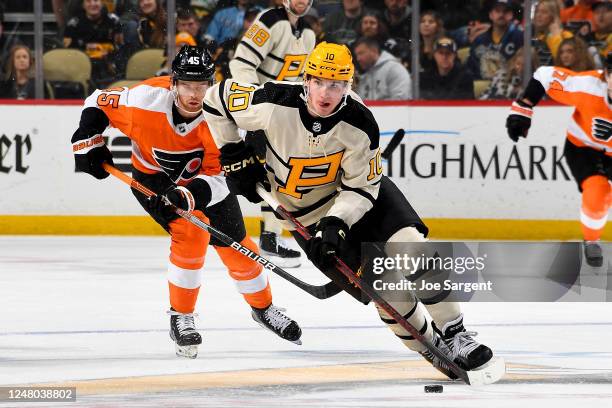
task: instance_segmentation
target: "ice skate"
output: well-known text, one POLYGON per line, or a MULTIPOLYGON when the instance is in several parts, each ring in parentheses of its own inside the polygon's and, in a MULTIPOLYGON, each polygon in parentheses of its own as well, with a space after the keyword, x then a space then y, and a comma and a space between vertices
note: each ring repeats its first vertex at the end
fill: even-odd
POLYGON ((463 323, 463 314, 456 319, 447 323, 443 326, 441 331, 442 337, 448 346, 451 352, 452 359, 465 369, 470 370, 475 369, 482 366, 491 360, 493 356, 492 350, 485 345, 479 343, 472 338, 478 334, 475 332, 469 332, 465 330, 463 323))
POLYGON ((266 257, 275 264, 283 268, 295 268, 301 266, 301 254, 300 252, 287 247, 280 236, 273 232, 264 231, 262 227, 259 244, 262 256, 266 257))
POLYGON ((194 318, 198 314, 190 313, 186 313, 186 314, 178 312, 171 308, 167 313, 170 315, 170 329, 169 333, 171 338, 175 343, 176 349, 176 356, 194 359, 197 357, 198 347, 202 342, 201 336, 197 331, 195 327, 194 318))
MULTIPOLYGON (((451 371, 447 364, 436 356, 429 350, 424 351, 420 353, 432 366, 445 375, 450 379, 454 380, 458 378, 456 374, 451 371)), ((451 358, 451 352, 449 348, 446 344, 440 337, 437 333, 434 332, 432 342, 432 344, 438 348, 445 354, 451 358)))
POLYGON ((252 308, 252 318, 263 327, 273 332, 283 339, 290 341, 301 346, 301 329, 297 323, 283 313, 285 309, 279 308, 271 304, 269 307, 264 309, 252 308))
POLYGON ((597 241, 584 241, 584 252, 587 264, 593 267, 601 267, 603 264, 603 255, 602 250, 600 246, 597 241))

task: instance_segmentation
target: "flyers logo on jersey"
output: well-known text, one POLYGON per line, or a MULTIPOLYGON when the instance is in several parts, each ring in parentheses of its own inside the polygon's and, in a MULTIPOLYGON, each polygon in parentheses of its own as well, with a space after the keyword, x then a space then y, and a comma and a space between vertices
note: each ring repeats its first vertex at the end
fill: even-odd
POLYGON ((187 181, 192 179, 198 174, 201 167, 204 155, 204 150, 200 148, 189 151, 166 151, 154 148, 152 150, 153 156, 157 163, 175 184, 182 180, 187 181))
POLYGON ((592 129, 592 134, 595 139, 605 142, 609 141, 612 136, 612 123, 609 121, 602 118, 596 118, 593 118, 592 129))

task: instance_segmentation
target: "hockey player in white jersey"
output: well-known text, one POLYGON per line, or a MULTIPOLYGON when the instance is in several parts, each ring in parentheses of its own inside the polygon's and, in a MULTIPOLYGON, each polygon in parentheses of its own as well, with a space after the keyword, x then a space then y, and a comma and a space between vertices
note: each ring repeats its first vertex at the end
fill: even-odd
MULTIPOLYGON (((284 7, 271 8, 261 12, 238 44, 234 57, 229 64, 231 77, 237 81, 260 85, 272 80, 293 81, 302 81, 305 60, 315 45, 316 37, 302 17, 308 12, 312 5, 312 0, 283 0, 284 7)), ((271 207, 264 203, 261 207, 263 218, 259 245, 263 254, 279 265, 285 267, 300 267, 300 252, 286 247, 281 238, 282 226, 274 216, 271 207)), ((252 145, 260 157, 265 156, 265 135, 260 131, 249 131, 245 139, 248 145, 252 145)))
MULTIPOLYGON (((221 152, 221 161, 231 188, 254 202, 262 201, 254 186, 263 180, 270 184, 272 196, 312 231, 313 239, 306 241, 294 232, 295 238, 313 263, 339 286, 358 300, 363 301, 360 291, 334 268, 334 256, 339 256, 350 265, 360 258, 361 242, 382 242, 389 257, 395 242, 424 242, 428 230, 401 192, 388 177, 382 175, 378 126, 371 112, 350 89, 354 71, 351 54, 346 46, 322 42, 307 58, 304 83, 270 82, 258 87, 228 79, 208 89, 204 101, 204 112, 214 139, 221 152), (264 129, 267 147, 264 167, 255 157, 254 152, 238 135, 238 129, 264 129)), ((475 333, 466 331, 463 325, 463 316, 457 303, 445 302, 424 305, 409 291, 391 296, 387 291, 379 294, 429 340, 466 369, 475 369, 488 364, 494 356, 490 348, 473 340, 475 333)), ((447 366, 417 341, 386 312, 379 308, 380 317, 407 347, 418 352, 449 378, 457 378, 447 366)), ((396 270, 382 275, 385 281, 399 283, 405 278, 396 270)))

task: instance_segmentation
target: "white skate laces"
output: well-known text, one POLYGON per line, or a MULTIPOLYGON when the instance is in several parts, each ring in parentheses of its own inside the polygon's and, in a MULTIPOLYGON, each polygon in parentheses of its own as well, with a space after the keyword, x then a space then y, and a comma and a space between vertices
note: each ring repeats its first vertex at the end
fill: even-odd
POLYGON ((194 333, 197 333, 195 326, 194 317, 197 317, 199 315, 196 313, 182 313, 170 310, 166 314, 173 316, 177 316, 176 325, 180 335, 186 335, 194 333))
POLYGON ((461 357, 467 359, 469 354, 477 348, 480 344, 475 341, 472 337, 477 335, 479 333, 472 331, 463 331, 458 333, 453 337, 450 348, 451 348, 451 359, 454 360, 458 357, 461 357))
POLYGON ((292 320, 288 317, 282 313, 285 309, 270 305, 266 310, 263 315, 264 319, 272 326, 277 330, 279 330, 281 333, 291 324, 292 320))

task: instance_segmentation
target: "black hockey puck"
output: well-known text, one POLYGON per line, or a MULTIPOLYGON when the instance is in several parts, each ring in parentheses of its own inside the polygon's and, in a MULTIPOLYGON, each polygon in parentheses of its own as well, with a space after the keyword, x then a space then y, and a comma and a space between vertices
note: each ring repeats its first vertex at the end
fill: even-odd
POLYGON ((441 385, 426 385, 424 388, 425 393, 442 393, 443 391, 443 386, 441 385))

